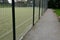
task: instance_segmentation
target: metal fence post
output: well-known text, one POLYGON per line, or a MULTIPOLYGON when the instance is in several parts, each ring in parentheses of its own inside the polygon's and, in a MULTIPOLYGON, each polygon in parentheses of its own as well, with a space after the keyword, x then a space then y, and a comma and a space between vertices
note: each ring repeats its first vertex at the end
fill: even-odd
POLYGON ((42 1, 42 17, 43 15, 43 0, 42 1))
POLYGON ((40 18, 40 0, 39 1, 39 20, 40 18))
POLYGON ((34 25, 34 21, 35 9, 35 0, 33 0, 33 27, 34 25))
POLYGON ((12 17, 13 29, 13 40, 16 40, 16 32, 15 29, 16 31, 15 26, 16 28, 15 23, 15 5, 14 0, 12 0, 12 17))

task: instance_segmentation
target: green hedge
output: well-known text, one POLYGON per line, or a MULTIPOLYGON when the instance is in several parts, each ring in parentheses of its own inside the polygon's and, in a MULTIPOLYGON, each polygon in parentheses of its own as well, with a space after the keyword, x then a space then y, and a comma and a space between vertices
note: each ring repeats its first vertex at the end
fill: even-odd
POLYGON ((0 7, 11 7, 11 5, 7 3, 8 4, 0 4, 0 7))

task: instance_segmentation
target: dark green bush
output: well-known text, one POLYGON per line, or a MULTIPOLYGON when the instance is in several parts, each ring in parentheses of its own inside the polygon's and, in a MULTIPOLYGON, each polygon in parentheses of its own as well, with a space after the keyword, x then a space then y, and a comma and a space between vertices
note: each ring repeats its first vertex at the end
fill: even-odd
POLYGON ((0 7, 11 7, 11 4, 7 3, 0 3, 0 7))
POLYGON ((48 7, 51 8, 60 8, 60 0, 50 0, 48 3, 48 7))

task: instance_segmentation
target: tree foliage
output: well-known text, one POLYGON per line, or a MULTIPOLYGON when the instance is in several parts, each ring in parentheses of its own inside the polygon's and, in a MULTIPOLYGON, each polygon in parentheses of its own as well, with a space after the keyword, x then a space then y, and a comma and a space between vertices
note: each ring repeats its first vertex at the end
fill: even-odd
POLYGON ((60 8, 60 0, 50 0, 48 3, 48 7, 51 8, 60 8))

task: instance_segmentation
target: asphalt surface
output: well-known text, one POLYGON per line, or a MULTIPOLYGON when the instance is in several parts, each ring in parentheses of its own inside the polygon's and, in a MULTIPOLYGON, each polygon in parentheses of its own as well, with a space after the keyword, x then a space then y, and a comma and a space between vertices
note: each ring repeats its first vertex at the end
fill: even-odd
POLYGON ((36 25, 24 36, 23 40, 60 40, 60 23, 59 23, 57 18, 55 14, 52 9, 48 9, 44 14, 36 25))

